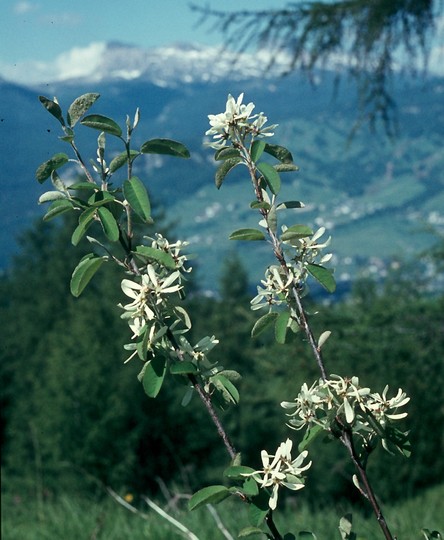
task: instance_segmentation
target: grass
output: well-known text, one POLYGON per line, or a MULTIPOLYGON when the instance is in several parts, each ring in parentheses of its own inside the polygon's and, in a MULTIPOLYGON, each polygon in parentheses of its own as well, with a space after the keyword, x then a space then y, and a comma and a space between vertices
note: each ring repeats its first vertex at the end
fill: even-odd
MULTIPOLYGON (((120 505, 111 497, 103 499, 66 493, 57 497, 48 497, 40 502, 9 490, 2 495, 2 519, 1 534, 2 540, 126 540, 169 540, 182 539, 186 536, 149 508, 143 500, 132 503, 138 508, 140 514, 134 514, 120 505)), ((442 501, 444 497, 444 485, 429 490, 416 498, 396 505, 386 507, 385 511, 389 524, 399 540, 419 540, 424 538, 420 531, 424 527, 433 530, 443 530, 442 501)), ((281 532, 291 530, 295 533, 302 530, 313 530, 319 540, 341 539, 337 527, 339 519, 349 509, 339 506, 313 512, 304 506, 296 508, 288 505, 285 511, 276 513, 276 521, 281 532)), ((208 508, 201 508, 191 513, 186 512, 186 502, 181 500, 168 512, 194 533, 199 540, 230 538, 220 530, 208 508)), ((247 508, 235 500, 221 503, 216 509, 225 528, 236 538, 239 530, 248 525, 247 508)), ((374 519, 354 513, 354 524, 359 540, 379 540, 383 537, 374 519)))

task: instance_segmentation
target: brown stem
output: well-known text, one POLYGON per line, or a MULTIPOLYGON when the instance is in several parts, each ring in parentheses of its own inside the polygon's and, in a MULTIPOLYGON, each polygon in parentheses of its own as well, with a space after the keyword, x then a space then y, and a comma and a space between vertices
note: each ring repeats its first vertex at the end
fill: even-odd
MULTIPOLYGON (((196 391, 204 405, 218 432, 231 459, 235 458, 237 454, 236 450, 229 437, 212 403, 210 393, 209 395, 198 381, 194 375, 190 374, 189 373, 188 378, 193 387, 196 391)), ((184 360, 183 354, 172 331, 168 329, 166 334, 172 345, 180 361, 184 360)))
POLYGON ((386 539, 387 540, 395 540, 390 531, 370 483, 365 469, 362 465, 354 447, 352 435, 349 430, 343 429, 340 439, 348 451, 358 473, 364 489, 364 495, 370 503, 371 505, 377 521, 386 539))
POLYGON ((95 182, 91 175, 82 158, 77 147, 74 142, 73 140, 71 143, 71 147, 73 148, 74 152, 79 163, 86 176, 88 182, 95 184, 95 182))
MULTIPOLYGON (((291 293, 296 304, 299 317, 299 324, 307 338, 321 373, 321 376, 324 381, 327 379, 325 364, 321 351, 318 347, 309 323, 308 318, 303 307, 301 297, 295 285, 291 287, 291 293)), ((247 149, 243 146, 240 147, 245 157, 245 161, 248 168, 258 202, 263 202, 264 200, 257 176, 259 174, 255 164, 252 160, 247 149)), ((289 268, 282 249, 280 240, 274 231, 270 229, 267 224, 266 229, 272 244, 274 254, 279 263, 287 276, 289 275, 289 268)), ((261 207, 260 212, 267 223, 269 211, 261 207)))
POLYGON ((307 338, 321 373, 322 380, 324 381, 327 379, 327 375, 325 366, 325 362, 322 355, 320 348, 318 348, 317 344, 310 326, 308 320, 307 316, 304 310, 299 292, 297 291, 296 287, 292 287, 292 293, 299 311, 300 324, 307 338))
POLYGON ((211 397, 194 378, 190 375, 190 379, 195 389, 202 401, 207 410, 207 411, 216 427, 218 433, 221 438, 228 453, 231 459, 235 458, 237 454, 236 450, 229 438, 218 415, 217 414, 211 401, 211 397))

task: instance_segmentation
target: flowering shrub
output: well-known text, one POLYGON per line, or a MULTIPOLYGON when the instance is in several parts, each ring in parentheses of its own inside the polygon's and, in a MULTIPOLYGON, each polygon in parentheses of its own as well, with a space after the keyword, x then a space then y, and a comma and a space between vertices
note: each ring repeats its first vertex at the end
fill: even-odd
MULTIPOLYGON (((254 114, 254 103, 243 104, 243 93, 236 100, 229 94, 224 113, 210 115, 207 146, 215 151, 215 159, 219 164, 215 176, 216 187, 221 188, 227 174, 237 166, 245 166, 254 196, 250 209, 258 214, 258 228, 235 230, 229 238, 239 241, 268 241, 277 261, 267 268, 251 304, 253 311, 264 310, 252 328, 253 337, 273 326, 277 343, 284 343, 288 332, 303 332, 320 372, 320 379, 309 387, 305 383, 293 401, 282 401, 282 407, 287 411, 289 427, 295 430, 307 429, 296 457, 292 457, 293 442, 290 438, 281 443, 274 454, 261 450, 262 470, 245 466, 216 411, 239 402, 238 373, 212 362, 208 355, 218 343, 216 336, 205 336, 193 345, 185 338, 193 323, 182 303, 185 293, 184 275, 191 272, 185 252, 187 242, 169 240, 157 233, 153 238, 144 237, 141 245, 134 245, 134 220, 150 225, 153 221, 148 193, 142 181, 133 174, 134 161, 144 154, 158 154, 187 159, 190 153, 182 144, 170 139, 150 139, 136 150, 131 147, 132 134, 141 116, 137 109, 133 122, 126 118, 126 133, 113 119, 97 114, 86 114, 100 95, 91 93, 79 97, 70 106, 65 117, 57 100, 40 97, 41 104, 61 123, 64 142, 71 147, 74 159, 63 153, 56 154, 37 169, 36 178, 42 183, 50 178, 54 189, 43 194, 38 202, 51 204, 43 219, 48 220, 68 211, 78 213, 78 224, 71 235, 74 247, 85 236, 95 249, 80 261, 72 274, 71 293, 78 297, 103 264, 116 263, 122 270, 121 292, 130 300, 120 305, 130 330, 130 342, 123 347, 131 354, 125 362, 137 359, 141 364, 139 378, 147 395, 153 399, 158 395, 167 377, 177 378, 186 388, 183 404, 187 405, 193 393, 197 393, 214 424, 231 461, 225 472, 226 484, 204 487, 190 498, 189 509, 235 497, 249 504, 251 525, 239 535, 265 534, 275 540, 283 538, 273 521, 273 513, 278 507, 279 487, 297 491, 305 487, 304 474, 312 464, 307 460, 309 445, 319 433, 326 432, 345 446, 356 469, 354 483, 372 507, 385 539, 393 539, 371 486, 366 470, 367 459, 380 441, 386 451, 409 455, 408 435, 395 426, 407 413, 397 411, 410 401, 400 388, 394 397, 388 398, 388 386, 379 394, 361 386, 357 375, 349 378, 328 374, 321 349, 330 335, 328 329, 315 338, 302 299, 307 294, 309 280, 314 279, 330 292, 336 290, 333 272, 327 265, 332 255, 323 251, 330 245, 330 238, 323 240, 325 228, 315 231, 301 223, 285 224, 280 217, 304 207, 302 202, 294 200, 280 202, 281 174, 298 170, 288 149, 265 141, 273 136, 277 125, 266 126, 268 119, 263 113, 254 114), (96 158, 88 168, 77 147, 75 133, 77 124, 99 131, 96 158), (74 160, 85 180, 73 183, 64 182, 57 171, 74 160), (106 162, 106 140, 108 136, 118 138, 124 150, 106 162), (101 239, 85 234, 94 223, 100 223, 101 239), (113 178, 123 171, 123 181, 113 178)), ((344 517, 340 525, 341 538, 352 538, 351 525, 344 517)), ((295 538, 290 532, 285 538, 295 538)))

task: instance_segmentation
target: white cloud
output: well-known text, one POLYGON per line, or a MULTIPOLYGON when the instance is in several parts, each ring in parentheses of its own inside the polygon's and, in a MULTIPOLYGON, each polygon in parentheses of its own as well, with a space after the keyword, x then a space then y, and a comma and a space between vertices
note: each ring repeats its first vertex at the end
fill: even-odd
POLYGON ((26 14, 35 11, 39 8, 39 5, 33 2, 25 0, 20 1, 16 2, 13 8, 15 14, 20 15, 26 14))
POLYGON ((106 43, 94 42, 85 47, 76 47, 66 52, 60 54, 52 61, 45 62, 41 61, 36 61, 20 62, 13 65, 0 62, 0 74, 7 79, 19 83, 27 85, 42 83, 85 77, 93 78, 99 67, 106 47, 106 43))
POLYGON ((67 52, 60 54, 56 59, 54 63, 54 68, 58 74, 57 79, 64 80, 76 77, 93 77, 95 72, 99 67, 106 49, 106 44, 101 42, 94 42, 86 47, 76 47, 67 52))

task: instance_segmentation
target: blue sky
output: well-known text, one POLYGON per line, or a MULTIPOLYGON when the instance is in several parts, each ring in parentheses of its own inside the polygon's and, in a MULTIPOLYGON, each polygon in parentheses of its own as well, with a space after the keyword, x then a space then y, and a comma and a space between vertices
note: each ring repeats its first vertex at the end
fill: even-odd
MULTIPOLYGON (((99 50, 90 44, 118 41, 146 48, 167 45, 178 42, 195 42, 210 45, 218 45, 221 39, 220 32, 210 32, 211 24, 198 26, 199 15, 189 8, 189 0, 73 0, 0 0, 2 7, 0 17, 0 76, 23 83, 37 81, 48 72, 52 77, 60 67, 72 63, 88 62, 99 50), (68 52, 77 51, 75 55, 68 52)), ((192 0, 195 4, 223 10, 262 9, 285 5, 288 0, 192 0)), ((438 61, 442 73, 443 57, 442 52, 438 61)), ((443 51, 443 43, 441 38, 439 46, 443 51)))
MULTIPOLYGON (((147 47, 169 44, 179 41, 193 41, 213 45, 220 41, 220 33, 209 32, 210 25, 196 27, 199 16, 190 10, 188 0, 77 0, 73 1, 59 0, 1 0, 2 4, 0 23, 0 62, 10 64, 40 60, 51 60, 61 53, 75 47, 82 47, 92 42, 115 40, 147 47)), ((231 10, 252 8, 258 9, 276 6, 276 0, 193 0, 194 4, 220 9, 231 10)), ((280 6, 286 2, 277 2, 280 6)))

